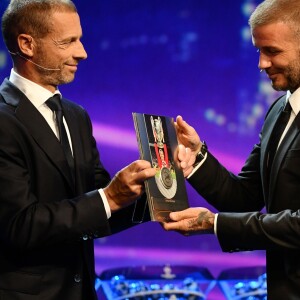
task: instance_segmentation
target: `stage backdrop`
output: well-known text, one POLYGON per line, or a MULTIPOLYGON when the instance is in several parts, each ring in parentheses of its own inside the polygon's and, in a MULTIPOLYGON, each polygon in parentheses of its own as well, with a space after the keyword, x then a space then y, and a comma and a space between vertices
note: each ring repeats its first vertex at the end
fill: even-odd
MULTIPOLYGON (((84 35, 83 40, 89 58, 80 64, 75 81, 68 85, 59 87, 64 96, 75 101, 87 109, 91 117, 103 164, 113 176, 115 172, 139 157, 131 112, 141 112, 151 114, 159 114, 175 117, 180 114, 198 131, 202 139, 206 141, 210 150, 228 168, 234 172, 238 172, 258 138, 258 134, 267 108, 277 95, 272 90, 264 74, 260 73, 257 67, 258 55, 252 44, 248 24, 249 15, 260 1, 250 0, 99 0, 80 1, 76 0, 76 4, 80 13, 84 35)), ((264 264, 264 252, 250 252, 231 254, 222 253, 215 236, 205 236, 183 237, 178 234, 164 232, 158 223, 147 223, 114 236, 100 239, 95 241, 97 263, 96 268, 99 273, 104 269, 119 266, 146 264, 179 264, 196 265, 208 267, 215 276, 224 268, 264 264)), ((13 66, 1 39, 0 46, 0 77, 5 78, 13 66)), ((191 189, 187 183, 190 206, 207 206, 204 200, 191 189)), ((1 15, 9 0, 0 0, 1 15)))

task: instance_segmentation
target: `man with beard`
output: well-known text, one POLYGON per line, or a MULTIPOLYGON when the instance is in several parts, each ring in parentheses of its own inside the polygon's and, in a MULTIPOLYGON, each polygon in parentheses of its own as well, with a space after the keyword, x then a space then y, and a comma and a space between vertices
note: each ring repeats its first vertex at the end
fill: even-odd
POLYGON ((12 0, 2 18, 2 31, 5 43, 13 61, 13 68, 10 75, 0 86, 0 299, 13 300, 96 300, 94 263, 93 240, 99 237, 106 236, 132 226, 133 203, 143 192, 143 181, 156 174, 148 161, 138 160, 123 169, 110 181, 110 176, 101 164, 95 141, 89 116, 82 107, 62 97, 57 86, 73 81, 79 61, 88 58, 81 41, 82 31, 78 14, 75 6, 71 0, 12 0))
POLYGON ((253 42, 259 53, 259 69, 266 72, 275 90, 288 92, 276 100, 267 113, 260 135, 259 143, 255 145, 240 173, 236 176, 224 168, 201 141, 196 131, 179 116, 177 118, 177 127, 178 139, 184 146, 180 146, 179 157, 182 161, 181 165, 191 185, 211 204, 220 212, 216 214, 203 207, 192 208, 179 212, 170 213, 170 217, 173 222, 163 224, 166 230, 176 230, 186 235, 195 234, 215 233, 223 251, 229 252, 249 250, 266 250, 268 296, 268 300, 289 299, 300 299, 300 139, 300 0, 264 0, 255 10, 249 20, 253 42), (261 212, 265 206, 267 213, 261 212))

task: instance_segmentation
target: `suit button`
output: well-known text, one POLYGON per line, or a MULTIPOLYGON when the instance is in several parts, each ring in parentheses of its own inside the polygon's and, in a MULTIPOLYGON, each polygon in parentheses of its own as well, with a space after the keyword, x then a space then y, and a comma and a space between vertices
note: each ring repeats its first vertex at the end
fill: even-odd
POLYGON ((81 282, 81 276, 79 274, 75 274, 74 279, 75 282, 77 283, 81 282))

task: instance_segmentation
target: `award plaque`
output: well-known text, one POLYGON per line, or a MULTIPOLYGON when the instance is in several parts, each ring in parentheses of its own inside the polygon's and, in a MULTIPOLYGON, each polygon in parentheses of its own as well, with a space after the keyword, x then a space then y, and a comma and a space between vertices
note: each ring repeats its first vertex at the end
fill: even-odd
POLYGON ((161 116, 137 113, 133 113, 134 124, 138 142, 141 159, 149 161, 156 170, 155 178, 151 178, 145 181, 145 188, 147 196, 147 201, 150 212, 151 220, 154 221, 165 222, 169 221, 169 213, 173 211, 177 211, 185 209, 189 207, 184 177, 182 171, 178 165, 177 154, 177 149, 178 145, 173 118, 161 116))

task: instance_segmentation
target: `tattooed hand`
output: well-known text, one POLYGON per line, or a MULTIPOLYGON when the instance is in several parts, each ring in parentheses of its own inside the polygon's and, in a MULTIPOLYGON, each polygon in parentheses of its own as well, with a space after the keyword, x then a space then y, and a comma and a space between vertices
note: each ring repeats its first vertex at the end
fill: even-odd
POLYGON ((199 234, 214 234, 214 224, 215 214, 205 208, 201 207, 197 207, 195 208, 189 208, 183 211, 175 212, 170 213, 170 218, 172 221, 168 223, 163 223, 162 225, 165 230, 169 231, 173 230, 178 232, 184 235, 199 234))

